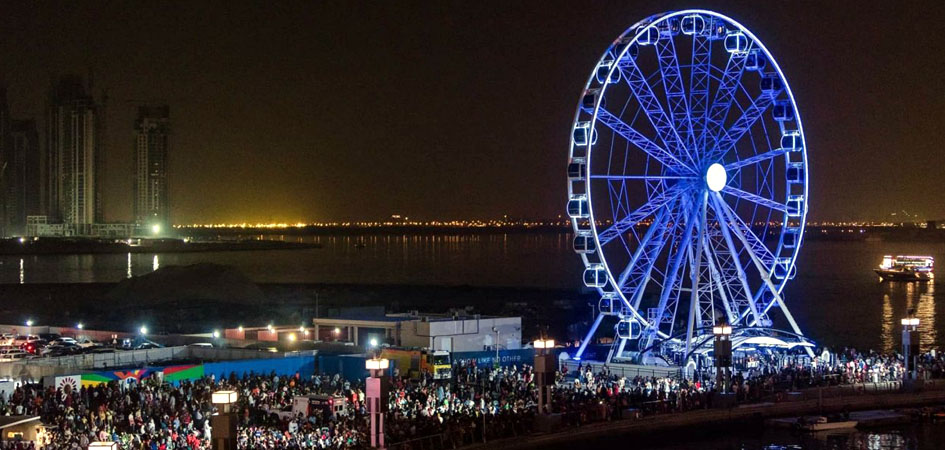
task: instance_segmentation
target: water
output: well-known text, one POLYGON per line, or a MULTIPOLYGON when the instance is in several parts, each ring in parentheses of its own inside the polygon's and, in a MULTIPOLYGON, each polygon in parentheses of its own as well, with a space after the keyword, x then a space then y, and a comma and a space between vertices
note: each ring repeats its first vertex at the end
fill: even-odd
MULTIPOLYGON (((0 283, 63 283, 116 282, 133 275, 142 275, 162 266, 212 262, 234 266, 255 281, 265 283, 326 283, 502 286, 571 289, 581 286, 582 263, 571 249, 571 238, 568 234, 532 233, 528 234, 510 234, 331 236, 265 236, 271 238, 322 243, 322 249, 206 253, 61 255, 14 257, 0 257, 0 283)), ((930 254, 940 262, 945 261, 945 243, 892 242, 808 241, 801 250, 797 276, 785 290, 787 303, 803 329, 820 342, 833 347, 844 345, 890 351, 899 347, 899 319, 914 307, 921 322, 922 346, 945 348, 945 286, 928 283, 879 283, 872 271, 884 254, 930 254)))
POLYGON ((804 433, 758 426, 748 426, 732 430, 728 429, 715 431, 703 428, 695 432, 686 433, 687 437, 682 437, 678 434, 659 434, 652 436, 631 436, 607 437, 582 441, 580 447, 573 444, 551 445, 550 450, 581 448, 624 448, 628 439, 635 442, 634 448, 657 450, 760 450, 767 448, 784 448, 810 450, 937 450, 943 448, 942 444, 945 440, 945 423, 917 423, 864 430, 856 429, 814 433, 804 433))

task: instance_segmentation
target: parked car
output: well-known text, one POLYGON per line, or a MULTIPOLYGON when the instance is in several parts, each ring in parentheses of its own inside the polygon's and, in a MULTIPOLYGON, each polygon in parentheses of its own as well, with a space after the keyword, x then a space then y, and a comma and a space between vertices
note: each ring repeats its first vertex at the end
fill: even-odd
POLYGON ((43 339, 39 339, 32 341, 21 344, 19 348, 31 354, 38 355, 42 349, 48 345, 47 341, 43 339))
POLYGON ((18 335, 14 341, 14 345, 19 346, 25 343, 32 342, 40 339, 40 337, 36 335, 18 335))
POLYGON ((50 345, 73 344, 78 345, 77 341, 75 339, 68 337, 59 337, 59 338, 49 341, 50 345))
POLYGON ((40 354, 46 356, 54 357, 71 355, 81 353, 82 349, 77 344, 64 343, 56 345, 51 344, 43 349, 40 354))
POLYGON ((94 341, 87 337, 81 337, 76 340, 77 345, 85 349, 87 349, 100 346, 100 344, 94 341))
POLYGON ((26 358, 29 354, 23 350, 18 348, 12 347, 7 347, 0 351, 0 361, 5 362, 9 362, 21 360, 26 358))
POLYGON ((0 334, 0 346, 14 345, 13 344, 15 340, 16 336, 16 335, 12 333, 2 333, 4 334, 0 334))
POLYGON ((39 338, 47 340, 49 342, 51 342, 61 337, 62 336, 56 333, 40 333, 38 334, 39 338))

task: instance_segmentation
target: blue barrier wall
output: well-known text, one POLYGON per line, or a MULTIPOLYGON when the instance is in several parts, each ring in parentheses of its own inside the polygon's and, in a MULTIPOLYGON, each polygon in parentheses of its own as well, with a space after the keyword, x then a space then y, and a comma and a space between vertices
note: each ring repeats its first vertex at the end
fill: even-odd
POLYGON ((251 372, 257 374, 269 374, 273 372, 281 376, 289 376, 299 373, 301 377, 308 378, 314 373, 315 365, 315 356, 296 356, 295 357, 225 361, 204 364, 204 372, 205 376, 215 375, 217 379, 228 377, 233 373, 240 377, 251 372))
MULTIPOLYGON (((349 380, 362 380, 369 375, 365 365, 366 357, 362 355, 319 355, 317 369, 319 373, 331 375, 340 374, 342 378, 349 380)), ((392 374, 396 361, 390 359, 389 364, 388 375, 392 374)))
MULTIPOLYGON (((480 352, 454 352, 452 355, 452 360, 454 364, 466 365, 473 363, 477 366, 482 366, 489 367, 493 366, 496 359, 496 351, 482 351, 480 352)), ((520 366, 524 364, 530 365, 534 365, 534 349, 520 349, 516 350, 500 350, 498 355, 499 359, 499 365, 503 367, 514 365, 520 366)))

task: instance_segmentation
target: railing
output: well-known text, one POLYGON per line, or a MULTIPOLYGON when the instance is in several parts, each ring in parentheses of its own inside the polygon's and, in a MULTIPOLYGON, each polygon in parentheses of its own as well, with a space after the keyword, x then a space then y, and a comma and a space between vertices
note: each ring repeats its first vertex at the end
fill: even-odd
MULTIPOLYGON (((611 374, 629 378, 633 378, 637 376, 648 377, 655 377, 676 378, 680 378, 680 369, 677 367, 661 367, 615 363, 606 365, 611 374)), ((597 362, 566 361, 562 364, 567 368, 569 374, 573 373, 580 364, 583 367, 592 366, 592 370, 595 374, 600 373, 604 364, 597 362)))

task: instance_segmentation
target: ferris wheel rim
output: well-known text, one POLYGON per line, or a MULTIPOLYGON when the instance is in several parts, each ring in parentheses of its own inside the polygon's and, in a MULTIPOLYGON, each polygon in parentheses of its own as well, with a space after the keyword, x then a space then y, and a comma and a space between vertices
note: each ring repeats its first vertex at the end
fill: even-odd
MULTIPOLYGON (((726 23, 732 25, 749 39, 764 54, 766 62, 770 63, 782 84, 795 116, 796 128, 802 139, 802 158, 804 173, 802 210, 800 215, 798 239, 790 254, 790 267, 794 267, 802 241, 808 207, 808 166, 806 142, 803 138, 803 125, 793 92, 782 69, 768 49, 760 39, 743 25, 732 18, 716 12, 702 9, 688 9, 653 15, 636 23, 625 31, 615 42, 620 42, 633 32, 633 37, 626 46, 614 55, 614 61, 619 61, 626 56, 631 44, 637 44, 649 28, 675 17, 698 14, 720 19, 726 23)), ((628 308, 631 315, 649 328, 649 323, 628 300, 619 286, 607 259, 603 254, 603 247, 607 242, 602 243, 596 220, 591 183, 593 178, 590 171, 593 152, 588 145, 585 161, 587 168, 584 191, 587 199, 588 217, 590 228, 599 255, 596 263, 602 265, 606 271, 608 283, 628 308)), ((601 88, 601 93, 594 106, 590 121, 592 133, 597 123, 601 100, 604 96, 608 83, 604 82, 601 88)), ((788 225, 788 216, 785 212, 775 254, 780 254, 785 232, 788 225)), ((585 86, 585 93, 593 86, 596 74, 593 70, 585 86)), ((582 108, 579 101, 572 127, 581 120, 582 108)), ((580 255, 586 268, 594 264, 585 253, 580 255)), ((572 226, 576 233, 589 231, 579 228, 577 219, 572 218, 572 226)), ((776 295, 780 294, 787 282, 787 278, 776 285, 776 295)), ((613 46, 609 46, 598 62, 597 68, 610 53, 613 46)), ((617 69, 617 64, 613 64, 607 75, 608 80, 617 69)), ((569 197, 574 196, 574 188, 569 181, 568 189, 569 197)), ((598 292, 604 295, 606 291, 601 287, 597 287, 598 292)), ((656 326, 659 335, 665 338, 665 333, 658 331, 659 321, 656 326)), ((683 194, 678 193, 673 196, 678 197, 683 194)), ((572 141, 572 160, 574 154, 572 141)), ((659 102, 662 106, 666 106, 664 102, 659 102)), ((692 175, 699 176, 697 171, 692 175)), ((722 211, 715 214, 726 214, 722 211)))

